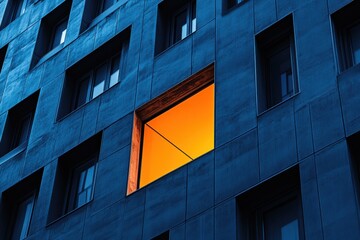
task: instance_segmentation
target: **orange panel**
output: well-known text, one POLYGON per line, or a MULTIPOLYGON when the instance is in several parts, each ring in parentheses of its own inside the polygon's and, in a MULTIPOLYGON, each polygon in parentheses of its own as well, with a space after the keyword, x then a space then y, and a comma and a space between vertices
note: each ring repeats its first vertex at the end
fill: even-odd
POLYGON ((140 188, 150 183, 183 165, 192 160, 184 154, 146 125, 144 127, 144 134, 143 147, 141 167, 140 182, 140 188))
POLYGON ((178 168, 192 160, 206 153, 214 148, 214 83, 208 87, 165 112, 145 124, 144 129, 140 181, 140 187, 144 186, 166 174, 178 168))
POLYGON ((193 159, 194 159, 213 149, 214 147, 214 83, 208 87, 184 101, 157 117, 146 123, 149 125, 179 148, 185 152, 193 159))

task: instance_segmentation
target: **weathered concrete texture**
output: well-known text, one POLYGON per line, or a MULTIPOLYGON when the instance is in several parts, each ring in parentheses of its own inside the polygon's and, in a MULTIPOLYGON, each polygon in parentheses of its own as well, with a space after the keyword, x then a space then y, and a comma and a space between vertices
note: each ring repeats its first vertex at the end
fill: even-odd
MULTIPOLYGON (((10 109, 38 90, 39 96, 31 132, 27 146, 22 152, 5 161, 0 160, 0 193, 4 192, 28 176, 43 168, 43 173, 29 232, 29 239, 115 239, 148 240, 169 230, 170 239, 236 239, 239 228, 237 198, 262 182, 293 166, 299 166, 304 233, 305 239, 360 239, 358 191, 353 160, 347 148, 347 138, 360 131, 360 65, 340 73, 332 24, 330 15, 353 1, 350 0, 248 0, 230 11, 223 11, 223 0, 197 0, 197 31, 159 54, 155 54, 158 5, 163 0, 121 0, 95 19, 92 26, 80 33, 80 26, 84 12, 85 0, 72 0, 68 32, 64 45, 57 50, 50 53, 34 67, 30 68, 42 18, 65 0, 33 0, 24 14, 0 30, 0 48, 8 46, 0 76, 0 137, 4 132, 5 123, 10 109), (215 63, 215 149, 128 196, 127 188, 134 110, 212 63, 215 63), (257 109, 257 76, 255 36, 292 12, 294 23, 294 36, 299 94, 260 115, 257 109), (57 117, 67 69, 88 55, 129 26, 131 30, 126 73, 121 82, 60 120, 57 117), (51 223, 48 219, 59 157, 101 131, 102 139, 93 201, 51 223)), ((5 7, 11 0, 0 0, 0 21, 4 18, 5 7)))

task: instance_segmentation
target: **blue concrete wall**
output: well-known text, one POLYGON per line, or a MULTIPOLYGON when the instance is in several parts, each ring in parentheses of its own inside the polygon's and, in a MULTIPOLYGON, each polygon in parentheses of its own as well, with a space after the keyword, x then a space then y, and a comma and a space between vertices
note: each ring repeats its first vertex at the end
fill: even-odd
MULTIPOLYGON (((73 0, 67 37, 63 48, 52 55, 44 62, 29 69, 41 19, 64 0, 33 0, 26 13, 0 31, 0 48, 8 44, 8 49, 0 77, 0 137, 3 132, 8 110, 40 88, 40 94, 32 130, 27 149, 19 155, 0 164, 0 193, 42 167, 44 171, 28 239, 149 239, 169 230, 171 239, 236 239, 236 196, 265 180, 294 165, 299 165, 305 233, 306 239, 360 239, 359 207, 356 197, 346 138, 360 130, 360 65, 339 74, 330 15, 347 4, 352 0, 250 0, 224 14, 221 0, 197 0, 197 31, 155 57, 155 45, 157 6, 162 0, 121 0, 98 18, 98 23, 80 34, 80 24, 84 7, 84 0, 73 0), (207 154, 128 196, 126 194, 134 110, 215 61, 215 149, 207 154), (255 35, 290 13, 294 16, 294 32, 300 93, 262 115, 257 115, 255 51, 255 35), (122 82, 61 120, 56 119, 66 68, 77 62, 129 26, 131 30, 127 76, 122 82), (47 220, 58 157, 100 131, 103 133, 94 197, 93 201, 47 226, 47 220)), ((9 0, 0 0, 0 20, 3 16, 5 7, 9 0)))

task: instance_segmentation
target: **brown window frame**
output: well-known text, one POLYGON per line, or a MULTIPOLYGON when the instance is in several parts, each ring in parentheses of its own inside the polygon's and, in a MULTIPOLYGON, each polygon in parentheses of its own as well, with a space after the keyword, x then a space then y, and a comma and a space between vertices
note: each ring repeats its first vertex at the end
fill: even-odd
POLYGON ((181 102, 214 83, 214 64, 210 64, 210 65, 190 77, 179 84, 173 87, 164 93, 150 101, 135 111, 134 116, 132 138, 130 159, 128 180, 127 195, 132 193, 139 189, 139 179, 140 175, 142 140, 144 123, 150 120, 181 102))

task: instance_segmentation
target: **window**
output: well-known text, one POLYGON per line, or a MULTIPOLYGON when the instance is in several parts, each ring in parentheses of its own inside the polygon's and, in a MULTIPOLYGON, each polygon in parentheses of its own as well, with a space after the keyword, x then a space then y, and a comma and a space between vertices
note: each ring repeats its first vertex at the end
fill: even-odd
POLYGON ((51 202, 51 209, 50 207, 48 222, 54 221, 64 215, 83 206, 88 203, 93 199, 98 160, 100 149, 102 133, 100 133, 85 141, 63 155, 59 157, 52 197, 51 202))
POLYGON ((169 240, 169 231, 167 231, 151 239, 152 240, 169 240))
POLYGON ((224 0, 223 4, 223 8, 225 11, 230 9, 245 2, 247 0, 224 0))
POLYGON ((338 11, 331 16, 333 20, 336 34, 336 38, 339 60, 340 70, 343 71, 347 69, 360 63, 360 17, 358 13, 360 10, 360 3, 357 1, 353 1, 343 8, 338 11))
POLYGON ((97 16, 104 12, 112 6, 117 2, 120 0, 101 0, 94 4, 93 0, 86 0, 85 2, 84 13, 82 19, 80 32, 82 32, 86 30, 97 16))
POLYGON ((0 49, 0 73, 1 73, 4 61, 5 61, 6 54, 8 46, 9 45, 6 45, 0 49))
POLYGON ((239 234, 242 239, 277 240, 289 240, 287 239, 297 240, 304 239, 301 202, 301 197, 299 189, 299 177, 298 168, 294 167, 265 182, 243 194, 238 197, 238 204, 239 214, 238 218, 239 234))
POLYGON ((35 195, 31 194, 30 196, 26 198, 18 204, 17 211, 15 218, 15 221, 12 234, 11 239, 15 240, 16 239, 25 239, 27 236, 30 224, 35 199, 35 195))
POLYGON ((0 162, 4 161, 25 149, 31 132, 32 125, 37 103, 39 92, 36 92, 9 110, 3 134, 0 145, 0 158, 7 154, 7 157, 0 159, 0 162))
POLYGON ((100 95, 120 82, 126 75, 127 56, 130 36, 130 29, 126 29, 112 39, 83 59, 68 69, 66 71, 66 77, 63 89, 58 116, 58 120, 100 95))
POLYGON ((49 50, 51 50, 60 45, 64 43, 65 41, 67 29, 68 19, 63 19, 65 20, 62 20, 54 27, 52 39, 52 43, 49 50))
POLYGON ((147 185, 174 170, 210 151, 214 148, 214 95, 213 72, 213 64, 148 103, 136 111, 134 123, 128 187, 128 194, 147 185))
POLYGON ((298 92, 297 73, 296 68, 295 51, 292 22, 292 16, 290 15, 256 36, 258 55, 257 63, 258 77, 258 105, 260 113, 288 99, 293 96, 298 92))
POLYGON ((3 225, 7 230, 2 238, 2 239, 21 240, 25 238, 30 235, 30 230, 31 222, 39 189, 42 176, 43 169, 41 169, 31 175, 15 185, 9 189, 3 192, 2 211, 3 214, 1 218, 1 221, 3 225))
POLYGON ((9 0, 5 10, 4 17, 4 19, 1 25, 1 28, 3 28, 16 19, 20 16, 24 14, 28 5, 29 0, 9 0))
POLYGON ((31 69, 35 66, 43 56, 55 49, 57 49, 65 43, 68 24, 69 18, 72 2, 71 0, 66 0, 52 11, 45 16, 41 21, 40 29, 37 38, 36 42, 33 56, 31 64, 31 69))
POLYGON ((158 10, 159 14, 157 22, 157 33, 156 54, 160 53, 172 45, 182 40, 192 33, 196 31, 196 1, 172 1, 168 0, 161 3, 158 10))

